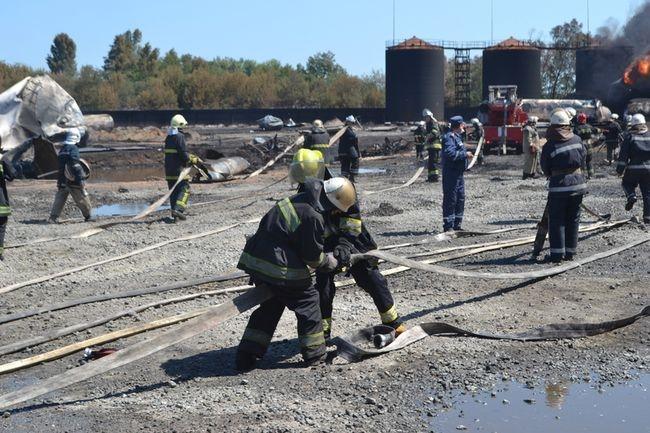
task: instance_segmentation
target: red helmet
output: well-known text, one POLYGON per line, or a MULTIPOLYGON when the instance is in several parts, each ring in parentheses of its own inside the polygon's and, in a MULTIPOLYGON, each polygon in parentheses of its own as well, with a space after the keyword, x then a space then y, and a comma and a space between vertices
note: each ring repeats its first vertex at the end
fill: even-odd
POLYGON ((579 113, 577 117, 577 120, 579 124, 586 124, 587 120, 587 115, 584 113, 579 113))

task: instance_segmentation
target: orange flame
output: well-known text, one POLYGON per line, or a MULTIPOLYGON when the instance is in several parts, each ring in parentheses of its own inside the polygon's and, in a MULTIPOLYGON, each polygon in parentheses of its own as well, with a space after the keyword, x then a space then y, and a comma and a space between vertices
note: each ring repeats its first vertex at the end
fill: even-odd
POLYGON ((623 82, 627 85, 633 85, 637 83, 640 79, 645 79, 650 78, 650 53, 648 53, 643 56, 637 59, 630 64, 626 69, 623 75, 623 82))

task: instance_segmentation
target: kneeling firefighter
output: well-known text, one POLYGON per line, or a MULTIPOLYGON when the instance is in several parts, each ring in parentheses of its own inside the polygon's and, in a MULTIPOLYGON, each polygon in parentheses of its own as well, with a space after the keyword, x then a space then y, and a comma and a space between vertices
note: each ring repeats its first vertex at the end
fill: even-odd
MULTIPOLYGON (((354 202, 347 211, 336 209, 325 217, 325 241, 324 248, 325 252, 332 253, 340 264, 334 271, 316 270, 316 287, 320 296, 320 303, 325 339, 329 338, 331 334, 333 303, 336 291, 334 280, 336 274, 347 268, 357 284, 372 297, 383 324, 393 327, 398 334, 406 330, 395 307, 393 298, 386 279, 380 272, 376 263, 372 263, 367 260, 358 261, 350 267, 350 258, 352 254, 363 253, 378 248, 362 221, 356 194, 354 202)), ((298 192, 305 191, 305 182, 310 179, 330 179, 331 175, 324 167, 318 155, 310 154, 305 150, 301 150, 295 156, 290 168, 289 176, 291 183, 298 183, 298 192)))
MULTIPOLYGON (((165 176, 169 190, 174 187, 182 170, 190 165, 198 164, 202 162, 197 156, 188 152, 185 139, 184 130, 188 125, 186 120, 181 114, 177 114, 172 117, 164 146, 164 158, 165 176)), ((175 222, 178 220, 185 220, 186 216, 185 212, 188 206, 190 192, 189 175, 175 187, 170 197, 171 215, 175 222)))
POLYGON ((236 367, 240 372, 254 368, 256 361, 265 354, 285 307, 295 312, 297 320, 298 338, 302 355, 307 366, 324 361, 326 349, 318 293, 312 282, 310 268, 328 272, 337 268, 338 262, 331 253, 325 253, 323 248, 325 229, 324 217, 336 209, 345 212, 355 201, 354 186, 346 179, 338 177, 324 182, 317 180, 308 180, 303 187, 305 191, 280 201, 263 217, 255 234, 247 241, 237 266, 249 274, 253 283, 258 287, 266 287, 273 295, 252 313, 238 348, 236 358, 236 367))

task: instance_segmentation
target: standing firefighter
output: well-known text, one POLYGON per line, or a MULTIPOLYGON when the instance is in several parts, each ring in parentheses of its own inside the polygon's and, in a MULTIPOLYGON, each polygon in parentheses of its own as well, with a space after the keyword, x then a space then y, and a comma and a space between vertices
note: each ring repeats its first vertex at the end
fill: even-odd
POLYGON ((618 146, 619 142, 619 138, 622 132, 622 129, 618 121, 619 116, 615 113, 611 115, 611 118, 608 123, 605 130, 605 139, 607 154, 607 161, 608 165, 611 165, 613 160, 615 150, 618 146))
POLYGON ((438 166, 440 162, 440 155, 442 147, 441 140, 441 134, 438 122, 437 121, 430 110, 426 109, 423 112, 423 116, 425 123, 426 136, 425 141, 425 148, 428 153, 428 163, 427 165, 428 173, 427 182, 438 182, 440 173, 438 166))
POLYGON ((542 150, 541 159, 541 166, 544 173, 549 179, 548 194, 548 215, 550 254, 550 260, 556 264, 563 260, 573 260, 577 248, 578 238, 578 229, 580 217, 580 208, 583 196, 586 192, 586 181, 582 170, 586 157, 586 150, 580 138, 572 132, 569 114, 563 109, 557 109, 551 113, 550 125, 546 133, 547 141, 542 150))
POLYGON ((636 114, 632 116, 629 133, 626 133, 623 142, 622 141, 616 170, 619 175, 623 175, 622 186, 625 192, 627 199, 625 210, 631 210, 637 200, 636 189, 639 185, 643 199, 643 222, 650 225, 650 132, 647 127, 646 120, 643 114, 636 114))
MULTIPOLYGON (((182 115, 178 114, 172 117, 165 142, 164 147, 164 157, 165 177, 169 189, 173 188, 177 181, 179 176, 184 168, 202 162, 197 156, 188 152, 185 140, 185 136, 183 130, 188 124, 185 118, 182 115)), ((185 220, 186 216, 185 212, 187 208, 190 194, 189 175, 176 186, 170 196, 171 215, 174 221, 185 220)))
POLYGON ((341 176, 347 178, 353 183, 359 172, 359 164, 360 154, 357 136, 353 129, 353 125, 357 124, 357 119, 351 115, 345 118, 345 122, 347 128, 341 137, 339 143, 339 159, 341 163, 341 176))
MULTIPOLYGON (((478 118, 472 118, 471 121, 473 127, 472 138, 474 140, 477 142, 477 147, 481 139, 484 135, 484 130, 482 125, 478 118)), ((480 147, 477 159, 477 165, 483 165, 484 161, 484 155, 483 146, 480 147)))
POLYGON ((89 174, 89 169, 87 164, 80 157, 79 150, 77 146, 81 140, 81 133, 78 128, 72 128, 67 131, 64 143, 58 154, 58 167, 57 190, 48 221, 56 224, 69 195, 72 195, 74 202, 81 212, 86 222, 91 220, 91 204, 85 186, 85 180, 89 174))
POLYGON ((8 194, 6 186, 6 181, 12 181, 14 177, 14 173, 13 168, 10 162, 5 162, 3 159, 0 163, 0 260, 4 260, 4 242, 8 218, 11 214, 11 211, 8 194))
POLYGON ((462 116, 455 116, 450 118, 451 130, 443 138, 442 165, 443 209, 443 231, 461 230, 464 213, 465 194, 464 177, 464 172, 468 166, 468 162, 473 156, 472 152, 467 151, 462 140, 465 125, 462 116))
POLYGON ((527 120, 526 124, 523 129, 523 136, 522 151, 524 158, 523 174, 522 179, 525 180, 529 178, 536 178, 539 171, 540 171, 539 162, 540 149, 539 142, 539 135, 536 126, 538 118, 536 116, 530 116, 527 120))
MULTIPOLYGON (((350 273, 359 287, 366 291, 372 298, 378 311, 382 323, 392 327, 400 334, 406 329, 397 311, 386 279, 379 271, 377 265, 366 260, 359 261, 350 267, 350 255, 358 253, 363 253, 378 248, 362 221, 358 201, 353 204, 347 212, 336 209, 329 215, 324 218, 326 234, 324 248, 325 253, 332 253, 339 263, 336 270, 329 272, 316 270, 316 287, 320 296, 320 305, 323 322, 324 335, 327 340, 331 336, 333 303, 336 292, 334 277, 344 267, 348 267, 350 273)), ((305 182, 309 179, 329 179, 331 174, 324 168, 319 155, 313 155, 311 151, 303 149, 296 153, 290 168, 289 176, 291 183, 299 183, 299 192, 305 192, 305 182)))
POLYGON ((323 247, 325 229, 323 216, 338 208, 345 213, 356 199, 354 187, 348 179, 337 177, 327 181, 307 180, 303 192, 282 200, 263 217, 256 233, 247 241, 237 267, 248 273, 256 286, 267 288, 273 296, 252 313, 237 351, 236 368, 241 371, 251 370, 266 351, 285 308, 293 310, 297 318, 298 338, 303 358, 308 365, 323 361, 325 354, 325 344, 318 292, 312 283, 310 269, 333 271, 339 264, 331 253, 325 254, 323 247))
POLYGON ((414 136, 416 152, 416 156, 417 162, 423 158, 423 153, 425 144, 426 136, 426 125, 425 121, 419 121, 416 128, 414 132, 414 136))
POLYGON ((592 143, 594 136, 598 134, 598 130, 587 123, 587 116, 584 112, 577 115, 577 124, 574 128, 574 134, 580 137, 586 149, 586 157, 585 164, 587 171, 587 179, 591 178, 594 174, 593 161, 593 148, 592 143))
POLYGON ((329 141, 330 137, 321 120, 317 119, 313 121, 313 125, 309 133, 306 135, 303 147, 307 149, 320 151, 327 165, 332 162, 333 158, 331 154, 330 145, 329 141))

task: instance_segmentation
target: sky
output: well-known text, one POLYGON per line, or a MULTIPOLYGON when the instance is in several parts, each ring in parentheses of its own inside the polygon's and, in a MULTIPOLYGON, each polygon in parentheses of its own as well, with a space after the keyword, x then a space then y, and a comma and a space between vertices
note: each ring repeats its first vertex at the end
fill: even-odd
MULTIPOLYGON (((386 41, 393 39, 393 0, 329 0, 323 1, 267 0, 212 1, 204 0, 112 0, 108 2, 81 0, 2 0, 3 23, 0 27, 0 60, 44 68, 53 37, 60 32, 68 33, 77 43, 77 62, 79 66, 89 64, 100 68, 115 35, 137 27, 143 32, 143 42, 149 42, 163 53, 173 48, 180 54, 187 53, 209 59, 220 57, 244 58, 263 61, 275 58, 281 62, 294 65, 305 62, 310 55, 320 51, 334 51, 337 61, 350 73, 361 75, 383 70, 386 41)), ((417 36, 424 39, 460 41, 491 40, 491 30, 496 41, 511 37, 526 39, 532 36, 547 39, 549 30, 554 26, 575 18, 586 25, 588 8, 591 32, 611 20, 623 24, 645 0, 493 0, 493 31, 491 24, 491 0, 465 0, 461 2, 433 0, 395 0, 395 39, 417 36)))

